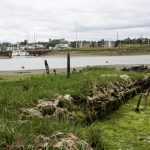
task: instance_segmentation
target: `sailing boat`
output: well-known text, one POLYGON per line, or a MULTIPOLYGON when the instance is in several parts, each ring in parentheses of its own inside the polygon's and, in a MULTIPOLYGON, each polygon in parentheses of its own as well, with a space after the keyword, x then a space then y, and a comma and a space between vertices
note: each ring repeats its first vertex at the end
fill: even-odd
POLYGON ((13 48, 12 56, 28 56, 29 55, 25 50, 20 48, 20 44, 18 43, 17 43, 17 49, 13 48))

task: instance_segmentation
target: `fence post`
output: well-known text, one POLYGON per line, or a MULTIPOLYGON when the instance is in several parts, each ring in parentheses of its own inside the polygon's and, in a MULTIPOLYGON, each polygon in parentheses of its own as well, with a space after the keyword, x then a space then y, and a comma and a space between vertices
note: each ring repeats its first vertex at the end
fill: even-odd
POLYGON ((67 78, 71 77, 70 76, 70 53, 67 53, 67 78))
POLYGON ((49 75, 49 66, 47 60, 45 60, 45 64, 46 74, 49 75))

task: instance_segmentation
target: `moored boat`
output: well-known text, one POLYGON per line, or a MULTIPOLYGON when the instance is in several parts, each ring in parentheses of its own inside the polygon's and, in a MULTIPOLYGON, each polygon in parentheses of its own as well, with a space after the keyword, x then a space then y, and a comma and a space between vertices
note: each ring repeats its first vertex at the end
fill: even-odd
POLYGON ((42 50, 39 49, 37 50, 30 50, 26 51, 30 54, 28 55, 35 56, 39 56, 45 54, 46 54, 51 51, 47 50, 44 50, 40 49, 42 50))
POLYGON ((29 54, 29 53, 25 51, 16 50, 12 52, 12 56, 28 56, 29 54))
POLYGON ((12 56, 12 51, 6 51, 2 50, 1 52, 0 50, 0 58, 11 58, 12 56))
POLYGON ((28 55, 35 56, 39 56, 45 54, 47 54, 49 51, 50 53, 50 51, 46 49, 43 45, 32 45, 34 46, 27 47, 26 51, 30 54, 28 55))

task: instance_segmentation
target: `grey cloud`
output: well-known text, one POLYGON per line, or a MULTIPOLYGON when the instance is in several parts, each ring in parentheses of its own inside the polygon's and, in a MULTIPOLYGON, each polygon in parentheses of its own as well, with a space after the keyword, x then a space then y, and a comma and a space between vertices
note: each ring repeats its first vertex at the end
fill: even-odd
POLYGON ((44 40, 53 37, 57 37, 62 36, 68 38, 68 40, 75 39, 75 26, 77 21, 78 25, 79 38, 84 39, 89 39, 93 38, 98 39, 97 33, 100 32, 104 33, 103 37, 108 38, 114 38, 114 34, 109 34, 110 31, 116 33, 116 31, 122 32, 122 38, 124 38, 128 33, 132 33, 133 35, 137 35, 137 32, 149 37, 148 33, 150 24, 150 12, 149 8, 150 4, 150 1, 144 0, 96 0, 42 0, 12 0, 0 0, 0 40, 7 39, 11 41, 21 40, 26 37, 27 33, 32 37, 34 32, 37 32, 39 40, 44 40))

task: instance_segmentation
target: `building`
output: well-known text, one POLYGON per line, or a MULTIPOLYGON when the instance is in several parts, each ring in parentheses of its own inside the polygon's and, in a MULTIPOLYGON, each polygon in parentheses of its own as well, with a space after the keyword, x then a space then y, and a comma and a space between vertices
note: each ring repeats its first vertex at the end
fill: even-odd
POLYGON ((105 41, 104 43, 104 47, 107 48, 114 48, 115 46, 115 42, 111 41, 105 41))
POLYGON ((55 47, 55 49, 64 49, 69 48, 68 44, 56 44, 55 47))

